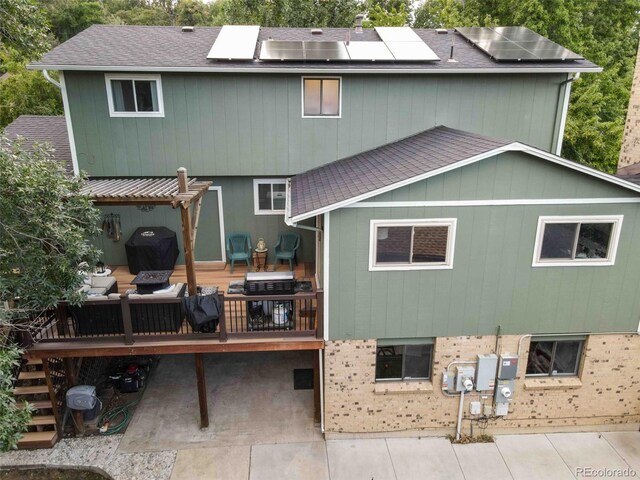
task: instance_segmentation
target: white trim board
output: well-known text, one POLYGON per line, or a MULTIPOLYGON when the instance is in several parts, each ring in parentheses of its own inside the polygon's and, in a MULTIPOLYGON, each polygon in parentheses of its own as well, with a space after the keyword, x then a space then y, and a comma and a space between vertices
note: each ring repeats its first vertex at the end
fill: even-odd
POLYGON ((518 142, 514 142, 506 145, 430 171, 360 195, 287 219, 287 223, 295 223, 313 216, 348 206, 393 190, 457 169, 506 152, 522 152, 551 162, 622 187, 640 194, 640 186, 633 183, 557 156, 534 147, 518 142))
POLYGON ((74 135, 72 123, 70 114, 70 110, 68 96, 64 75, 64 72, 60 71, 59 73, 61 94, 62 94, 63 106, 71 154, 72 160, 73 172, 76 177, 80 174, 74 135))
POLYGON ((330 239, 330 213, 328 212, 324 214, 324 227, 323 236, 324 246, 323 263, 324 261, 323 270, 324 281, 323 284, 324 297, 323 318, 324 341, 329 341, 329 323, 330 309, 329 298, 330 294, 329 283, 330 259, 329 249, 330 239))
POLYGON ((281 74, 285 73, 296 74, 311 74, 326 75, 349 74, 420 74, 521 74, 572 73, 576 72, 599 73, 604 70, 600 67, 570 67, 566 65, 556 68, 536 68, 532 67, 512 68, 440 68, 436 69, 424 68, 362 68, 354 69, 342 68, 268 67, 259 68, 251 67, 231 67, 217 66, 189 67, 122 65, 118 66, 108 65, 41 64, 40 64, 29 64, 26 69, 33 70, 87 71, 114 72, 182 72, 205 73, 224 73, 281 74))
POLYGON ((226 240, 224 218, 223 199, 221 186, 211 186, 207 189, 210 191, 216 191, 218 198, 218 204, 219 224, 221 247, 221 254, 222 262, 226 265, 226 240))
POLYGON ((640 197, 604 197, 600 198, 575 198, 553 199, 499 199, 477 200, 430 201, 402 201, 380 202, 361 202, 346 206, 345 208, 400 208, 423 207, 452 207, 485 206, 507 206, 530 205, 573 205, 596 204, 627 204, 640 203, 640 197))

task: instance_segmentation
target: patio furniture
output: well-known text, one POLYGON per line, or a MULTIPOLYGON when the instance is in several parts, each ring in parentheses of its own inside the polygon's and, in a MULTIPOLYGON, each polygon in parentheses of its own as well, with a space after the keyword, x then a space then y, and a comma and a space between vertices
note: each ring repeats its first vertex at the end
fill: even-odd
POLYGON ((252 268, 250 264, 252 252, 252 246, 249 234, 242 232, 228 234, 226 238, 226 248, 227 256, 230 262, 230 272, 233 273, 234 265, 235 261, 246 261, 248 269, 252 268))
POLYGON ((288 261, 290 270, 293 270, 293 262, 297 263, 296 252, 300 244, 300 235, 293 232, 281 232, 275 246, 275 255, 276 261, 288 261))

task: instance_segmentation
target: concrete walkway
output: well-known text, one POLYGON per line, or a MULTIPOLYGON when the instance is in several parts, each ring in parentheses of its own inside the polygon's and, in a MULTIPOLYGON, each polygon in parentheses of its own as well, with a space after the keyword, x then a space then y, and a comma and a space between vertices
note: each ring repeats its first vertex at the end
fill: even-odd
POLYGON ((612 432, 608 433, 578 433, 511 435, 498 436, 495 443, 487 444, 455 445, 441 437, 316 441, 297 443, 234 445, 226 447, 192 448, 154 452, 124 453, 116 446, 122 437, 63 440, 50 450, 18 451, 0 455, 0 467, 13 465, 88 465, 101 468, 115 479, 175 480, 222 479, 262 480, 277 478, 289 480, 403 480, 424 479, 525 480, 635 477, 640 471, 640 432, 612 432))

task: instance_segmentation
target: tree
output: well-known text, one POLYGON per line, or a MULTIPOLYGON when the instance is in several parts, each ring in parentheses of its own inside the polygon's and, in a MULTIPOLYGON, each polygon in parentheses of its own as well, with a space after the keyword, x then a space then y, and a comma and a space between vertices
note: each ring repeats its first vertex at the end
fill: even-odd
POLYGON ((409 14, 406 10, 404 4, 400 4, 400 8, 398 11, 394 6, 389 10, 384 9, 381 5, 374 5, 367 13, 367 18, 363 23, 363 27, 370 28, 377 26, 405 26, 409 19, 409 14))
POLYGON ((572 160, 587 164, 604 171, 615 172, 619 154, 632 79, 634 61, 638 43, 640 0, 618 0, 614 2, 603 2, 596 0, 494 0, 490 2, 478 0, 427 0, 416 12, 415 25, 419 27, 449 27, 464 26, 523 25, 580 54, 604 68, 601 74, 584 74, 572 87, 571 101, 566 125, 562 154, 572 160))
POLYGON ((149 7, 136 7, 129 9, 120 10, 114 13, 114 16, 118 18, 124 25, 147 25, 151 26, 156 25, 170 25, 173 23, 170 14, 163 9, 155 6, 149 7))
POLYGON ((29 420, 30 410, 18 407, 12 397, 13 374, 19 360, 20 350, 8 342, 8 332, 17 327, 30 328, 29 319, 39 316, 43 311, 55 307, 63 297, 76 305, 85 299, 78 289, 82 283, 86 266, 95 264, 99 253, 89 242, 89 237, 97 232, 98 212, 87 197, 79 195, 83 179, 66 175, 63 165, 52 159, 50 149, 36 147, 34 152, 23 150, 19 141, 11 143, 0 137, 0 201, 0 346, 0 450, 6 450, 14 447, 29 420))
POLYGON ((63 113, 62 98, 59 89, 48 82, 39 71, 28 71, 23 62, 15 62, 6 55, 0 54, 0 60, 6 67, 9 74, 8 78, 0 82, 0 130, 21 115, 27 114, 42 115, 59 115, 63 113))
POLYGON ((46 9, 51 29, 58 41, 63 42, 92 25, 95 24, 114 23, 114 19, 109 17, 108 13, 101 2, 96 0, 41 0, 46 9))
POLYGON ((50 48, 50 44, 46 20, 43 11, 34 3, 30 0, 0 0, 0 54, 9 55, 20 60, 38 58, 50 48))

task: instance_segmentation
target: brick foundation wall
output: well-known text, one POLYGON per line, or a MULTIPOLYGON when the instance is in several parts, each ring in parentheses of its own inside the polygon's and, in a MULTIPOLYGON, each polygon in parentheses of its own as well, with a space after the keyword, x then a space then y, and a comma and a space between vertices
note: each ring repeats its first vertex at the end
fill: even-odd
MULTIPOLYGON (((432 382, 375 382, 376 340, 328 341, 325 346, 325 428, 327 433, 366 433, 414 430, 432 430, 451 434, 456 426, 459 397, 447 397, 441 390, 441 374, 452 360, 474 361, 477 354, 493 353, 496 340, 496 336, 468 337, 442 337, 435 340, 432 382)), ((524 378, 530 338, 523 338, 515 391, 508 415, 502 419, 489 421, 487 432, 526 428, 538 431, 604 425, 634 424, 640 422, 640 335, 590 335, 585 345, 579 377, 524 378)), ((502 336, 499 352, 516 354, 521 336, 502 336)), ((469 400, 479 400, 479 396, 465 396, 465 417, 469 417, 469 400)), ((463 428, 468 432, 470 423, 466 421, 463 428)))

